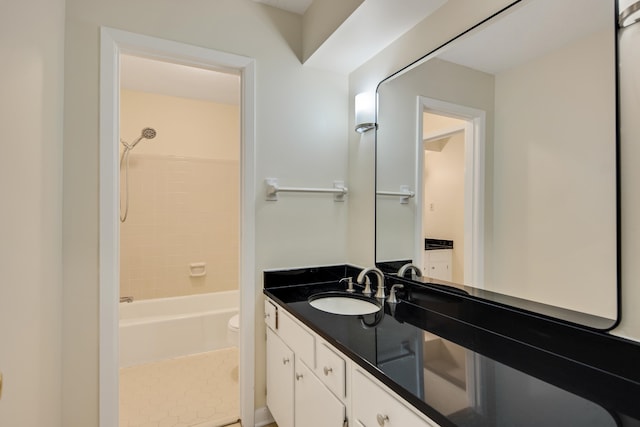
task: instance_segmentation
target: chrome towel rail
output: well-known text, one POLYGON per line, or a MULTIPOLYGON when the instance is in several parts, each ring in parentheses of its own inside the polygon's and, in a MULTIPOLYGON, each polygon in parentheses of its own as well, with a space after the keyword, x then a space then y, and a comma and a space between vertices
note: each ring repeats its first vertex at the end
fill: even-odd
POLYGON ((409 202, 409 198, 415 198, 415 192, 410 190, 408 185, 400 185, 400 192, 388 191, 377 191, 375 195, 384 196, 396 196, 400 197, 400 204, 406 204, 409 202))
POLYGON ((280 192, 293 192, 316 193, 329 193, 334 194, 334 201, 340 202, 344 201, 344 196, 348 193, 348 189, 344 185, 344 181, 334 181, 334 188, 314 188, 292 187, 279 187, 277 178, 265 178, 266 190, 266 201, 278 201, 277 194, 280 192))

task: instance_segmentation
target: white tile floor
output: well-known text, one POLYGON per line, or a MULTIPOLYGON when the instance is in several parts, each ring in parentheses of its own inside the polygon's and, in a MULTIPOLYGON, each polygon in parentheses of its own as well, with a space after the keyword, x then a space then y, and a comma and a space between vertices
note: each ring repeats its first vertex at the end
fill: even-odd
POLYGON ((120 369, 120 427, 216 427, 230 424, 239 419, 238 348, 232 347, 225 349, 120 369))

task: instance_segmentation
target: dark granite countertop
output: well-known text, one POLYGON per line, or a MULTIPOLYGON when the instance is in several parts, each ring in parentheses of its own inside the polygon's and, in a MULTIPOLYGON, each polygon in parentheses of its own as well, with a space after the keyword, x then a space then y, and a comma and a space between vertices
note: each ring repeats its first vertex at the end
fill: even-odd
POLYGON ((482 427, 553 426, 603 427, 608 426, 640 427, 640 346, 630 341, 532 315, 522 311, 480 303, 462 294, 430 288, 406 280, 399 304, 385 304, 382 312, 364 316, 343 316, 322 312, 310 306, 306 298, 318 292, 343 289, 345 284, 338 284, 339 278, 357 275, 358 270, 348 265, 265 273, 265 294, 283 306, 293 315, 417 408, 442 426, 482 427))

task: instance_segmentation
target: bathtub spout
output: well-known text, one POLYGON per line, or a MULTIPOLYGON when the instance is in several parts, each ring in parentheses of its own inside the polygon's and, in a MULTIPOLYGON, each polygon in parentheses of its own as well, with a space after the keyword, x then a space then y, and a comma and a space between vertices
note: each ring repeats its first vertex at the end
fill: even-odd
POLYGON ((127 303, 132 303, 134 299, 132 296, 126 296, 124 297, 120 297, 120 303, 126 302, 127 303))

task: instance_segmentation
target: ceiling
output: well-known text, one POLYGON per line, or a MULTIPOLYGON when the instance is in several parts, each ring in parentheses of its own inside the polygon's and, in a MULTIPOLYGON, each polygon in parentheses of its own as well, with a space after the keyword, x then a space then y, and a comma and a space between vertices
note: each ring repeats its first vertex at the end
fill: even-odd
POLYGON ((332 33, 303 65, 311 67, 327 69, 345 74, 350 73, 369 60, 427 17, 444 4, 447 0, 364 0, 360 6, 332 33))
MULTIPOLYGON (((363 0, 361 4, 348 16, 336 30, 332 32, 304 63, 305 66, 326 69, 346 74, 350 73, 378 53, 445 3, 448 0, 363 0)), ((253 0, 254 2, 266 4, 270 6, 303 15, 314 1, 327 1, 325 0, 253 0)))
POLYGON ((253 0, 253 1, 264 4, 301 15, 304 14, 307 9, 311 4, 314 0, 253 0))
POLYGON ((237 105, 240 101, 240 75, 199 68, 123 54, 120 58, 120 84, 123 89, 133 90, 208 101, 223 104, 237 105))
POLYGON ((512 11, 479 32, 473 33, 452 45, 438 54, 439 58, 485 72, 495 74, 531 60, 562 46, 583 38, 597 29, 604 30, 612 26, 612 6, 610 2, 599 0, 542 0, 534 2, 526 2, 516 7, 512 11), (580 10, 580 19, 573 19, 576 10, 580 10), (485 49, 491 45, 495 49, 485 49))
MULTIPOLYGON (((364 0, 358 8, 344 21, 304 63, 305 67, 320 68, 342 73, 348 74, 374 56, 446 2, 445 0, 364 0)), ((238 104, 240 100, 240 77, 236 75, 128 55, 121 55, 121 87, 127 89, 203 100, 227 104, 238 104)), ((298 14, 302 16, 314 0, 252 0, 257 2, 298 14)))

